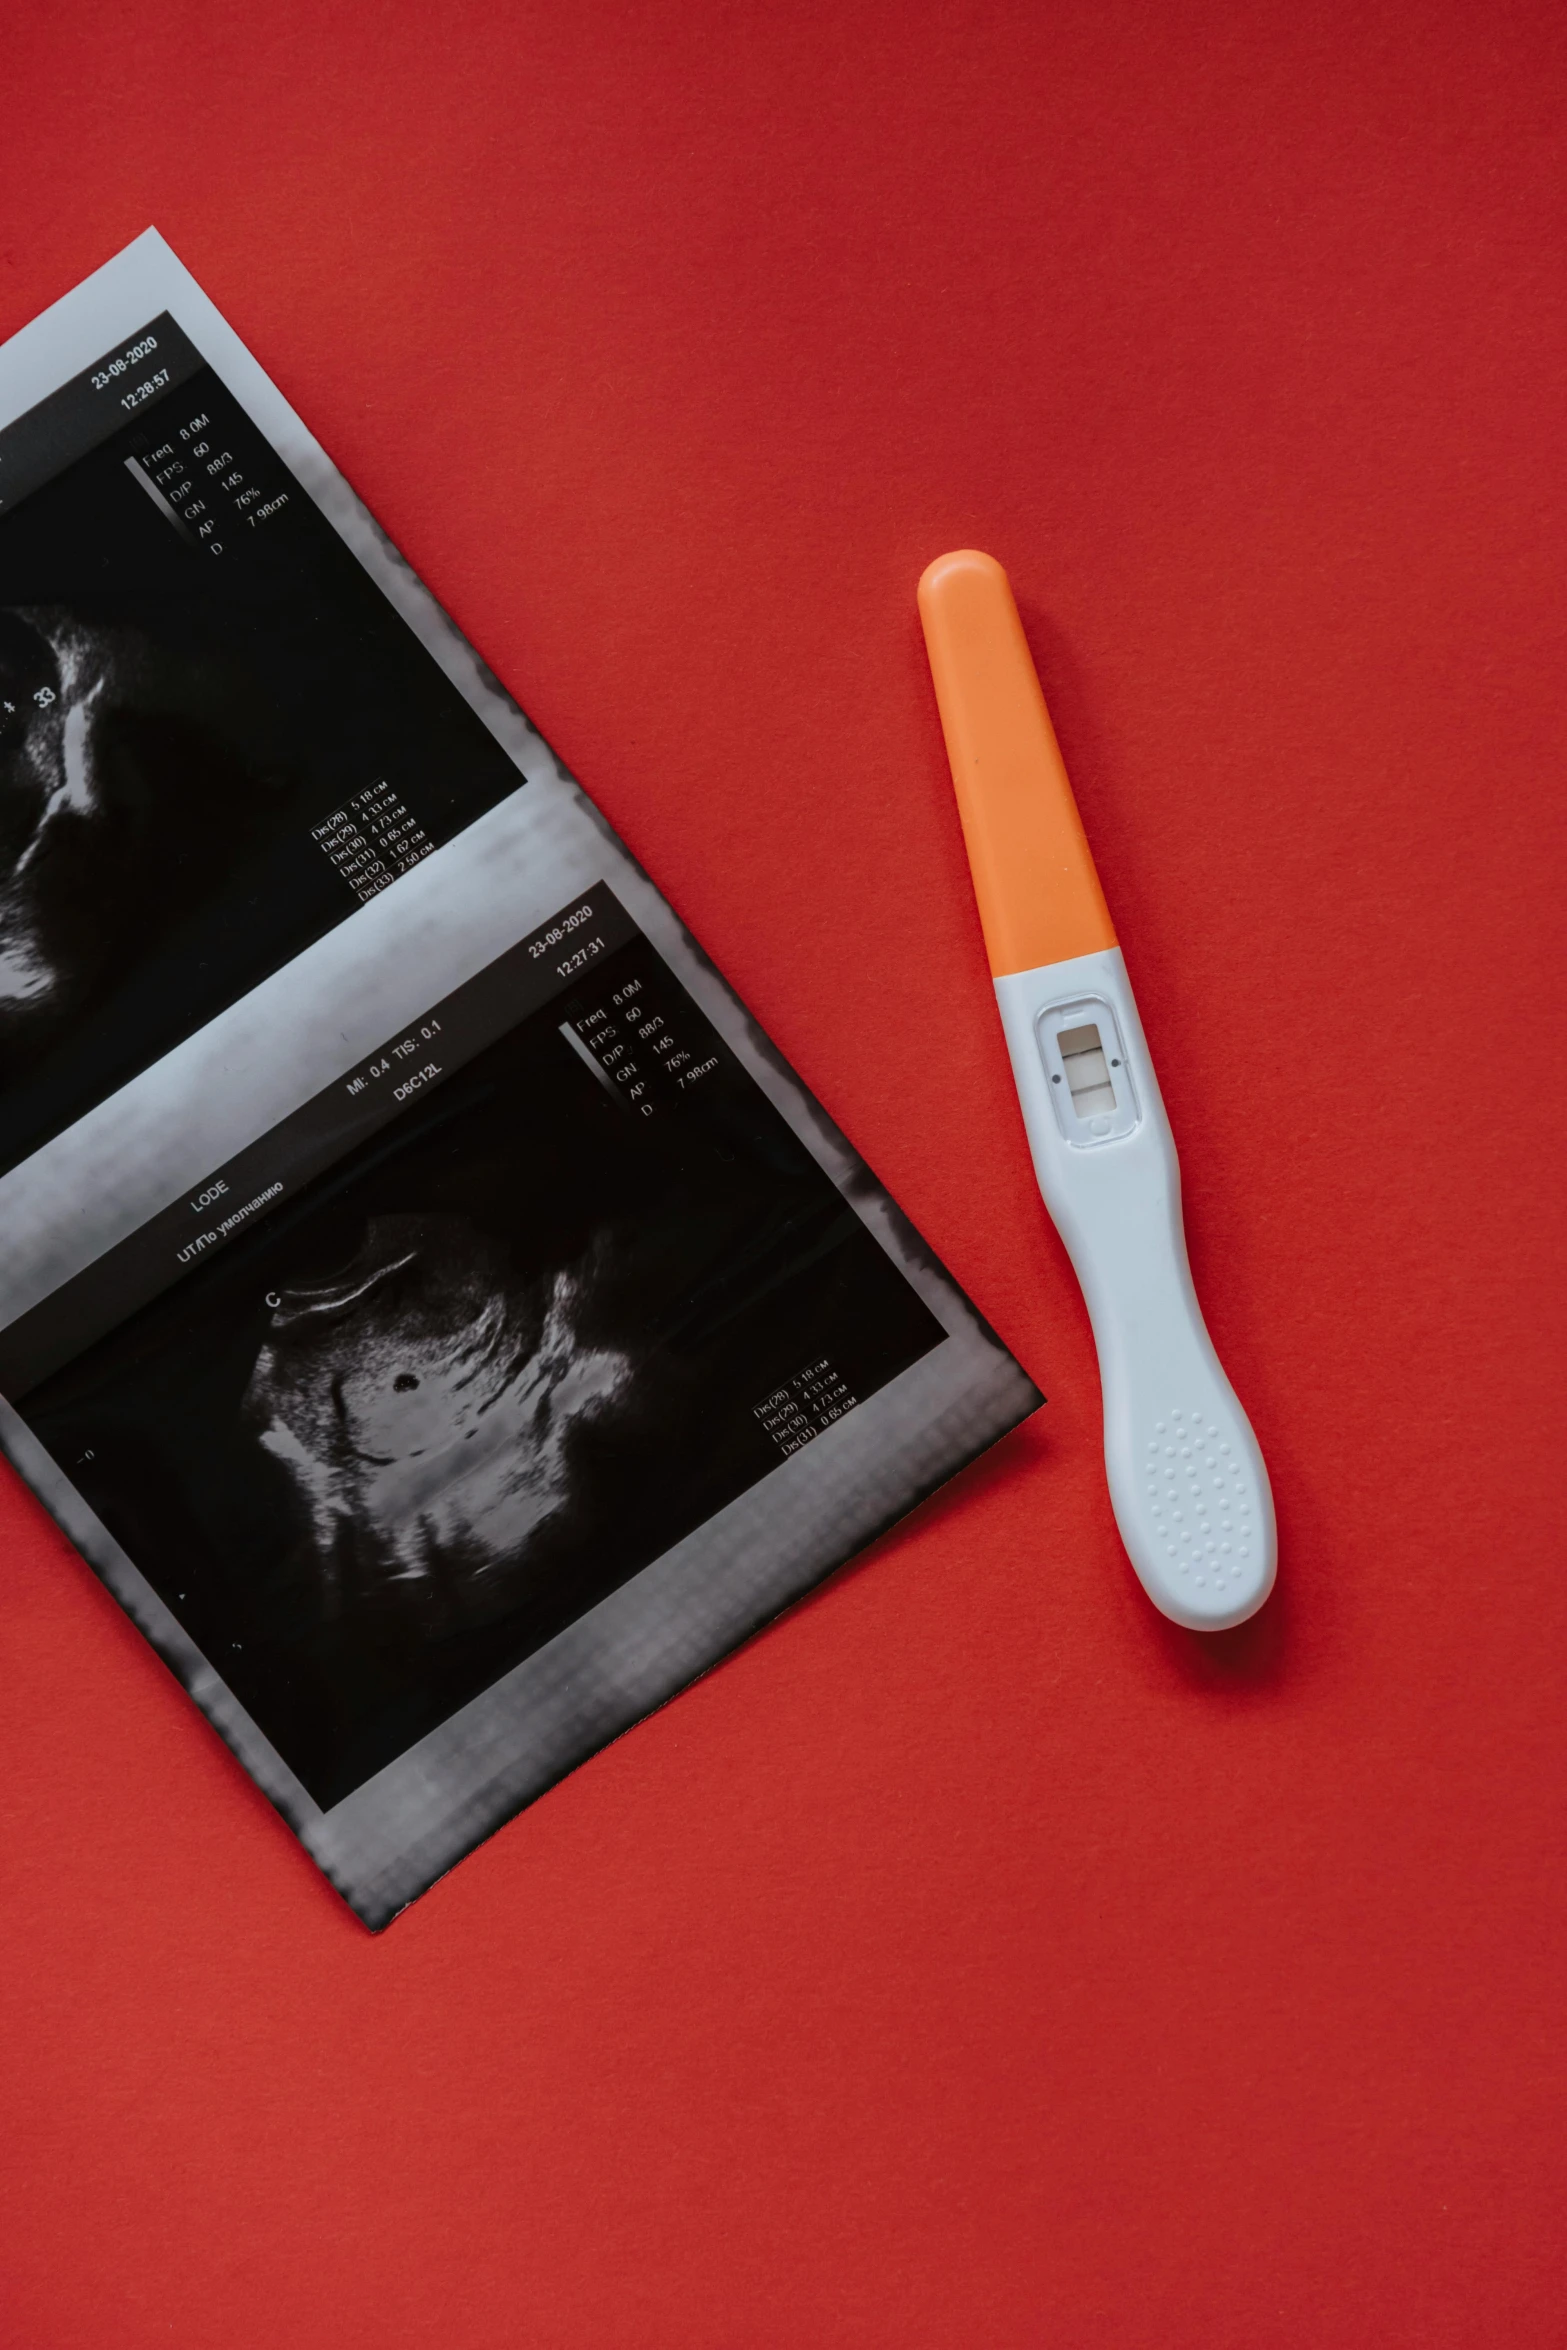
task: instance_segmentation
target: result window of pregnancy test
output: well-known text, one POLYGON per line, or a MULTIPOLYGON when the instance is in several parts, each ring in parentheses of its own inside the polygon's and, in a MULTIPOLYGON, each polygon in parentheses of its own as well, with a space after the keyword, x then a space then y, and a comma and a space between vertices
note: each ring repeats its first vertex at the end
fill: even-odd
POLYGON ((1058 1043, 1067 1084, 1075 1112, 1082 1118, 1115 1111, 1116 1096, 1098 1026, 1088 1023, 1059 1033, 1058 1043))
POLYGON ((1136 1094, 1114 1010, 1103 998, 1082 998, 1049 1006, 1037 1016, 1036 1035, 1057 1124, 1065 1141, 1075 1149, 1123 1139, 1137 1130, 1140 1120, 1136 1094))

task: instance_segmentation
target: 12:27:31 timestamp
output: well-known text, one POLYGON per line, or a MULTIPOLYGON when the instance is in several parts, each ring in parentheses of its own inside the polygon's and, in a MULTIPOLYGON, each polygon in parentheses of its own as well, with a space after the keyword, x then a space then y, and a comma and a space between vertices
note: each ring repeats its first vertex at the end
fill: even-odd
POLYGON ((557 976, 566 977, 581 969, 585 964, 604 951, 604 942, 601 936, 595 936, 585 942, 569 957, 555 966, 557 976))

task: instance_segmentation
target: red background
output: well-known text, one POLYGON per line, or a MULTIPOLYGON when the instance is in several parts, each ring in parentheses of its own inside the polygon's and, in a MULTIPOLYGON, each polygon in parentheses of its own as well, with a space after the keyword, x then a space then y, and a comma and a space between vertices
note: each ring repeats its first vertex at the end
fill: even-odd
POLYGON ((156 221, 1053 1399, 1048 1410, 768 1636, 506 1829, 377 1941, 358 1926, 28 1496, 6 1487, 0 1586, 3 2350, 809 2346, 1549 2345, 1565 2342, 1561 1088, 1564 15, 1547 0, 1215 5, 1215 0, 363 7, 68 3, 6 14, 0 331, 14 328, 156 221), (1151 1612, 1118 1549, 1098 1461, 1096 1373, 1077 1290, 1031 1189, 914 616, 922 564, 959 543, 991 548, 1014 577, 1182 1144, 1197 1284, 1273 1472, 1282 1543, 1278 1595, 1252 1628, 1204 1643, 1151 1612))

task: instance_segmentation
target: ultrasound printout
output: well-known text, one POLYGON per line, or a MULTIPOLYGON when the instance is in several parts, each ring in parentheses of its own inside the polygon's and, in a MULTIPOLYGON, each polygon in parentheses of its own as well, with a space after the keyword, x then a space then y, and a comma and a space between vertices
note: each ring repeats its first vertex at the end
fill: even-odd
POLYGON ((166 245, 150 231, 0 352, 0 1444, 366 1924, 377 1927, 565 1771, 691 1681, 1038 1404, 1039 1395, 729 990, 578 786, 459 636, 166 245))

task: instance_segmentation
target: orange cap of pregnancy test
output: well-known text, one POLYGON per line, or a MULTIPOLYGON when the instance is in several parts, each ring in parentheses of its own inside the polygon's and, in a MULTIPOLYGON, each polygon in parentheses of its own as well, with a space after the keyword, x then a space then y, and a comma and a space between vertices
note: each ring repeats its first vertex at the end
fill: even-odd
POLYGON ((962 549, 934 560, 919 582, 918 602, 991 970, 996 977, 1115 947, 1115 935, 1006 574, 993 557, 962 549))

